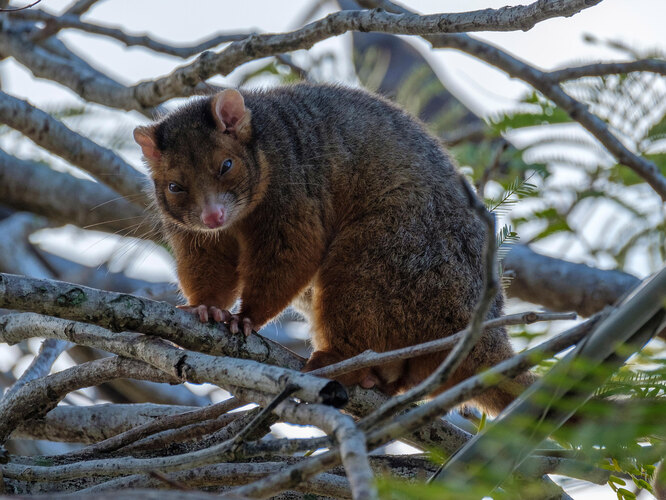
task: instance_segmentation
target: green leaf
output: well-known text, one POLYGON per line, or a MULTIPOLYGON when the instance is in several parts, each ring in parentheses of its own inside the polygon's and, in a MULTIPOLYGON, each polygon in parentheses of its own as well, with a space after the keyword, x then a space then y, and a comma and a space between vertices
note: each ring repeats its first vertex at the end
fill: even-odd
POLYGON ((657 140, 662 138, 666 136, 666 115, 660 121, 652 126, 647 132, 646 137, 653 140, 657 140))
POLYGON ((652 488, 650 484, 646 481, 642 479, 638 478, 633 478, 634 482, 639 488, 644 489, 648 491, 652 491, 652 488))
POLYGON ((523 103, 531 105, 529 110, 523 111, 504 113, 490 120, 490 125, 497 134, 508 130, 554 124, 566 123, 572 121, 568 114, 549 100, 537 93, 533 92, 520 99, 523 103))
POLYGON ((622 495, 623 500, 624 499, 634 499, 636 498, 636 494, 624 488, 618 488, 617 493, 618 491, 618 495, 622 495))
POLYGON ((624 486, 626 485, 626 481, 614 475, 610 475, 608 481, 614 483, 624 486))

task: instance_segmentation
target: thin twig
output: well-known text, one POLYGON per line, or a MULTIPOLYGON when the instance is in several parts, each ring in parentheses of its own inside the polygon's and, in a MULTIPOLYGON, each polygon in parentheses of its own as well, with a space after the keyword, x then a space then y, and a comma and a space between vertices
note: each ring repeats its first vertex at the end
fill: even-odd
MULTIPOLYGON (((0 121, 5 124, 20 131, 40 146, 66 160, 94 176, 101 182, 122 195, 131 196, 141 193, 146 180, 145 176, 126 162, 112 151, 75 132, 48 114, 24 101, 0 91, 0 121)), ((147 204, 147 196, 142 200, 137 198, 135 202, 147 204)))
MULTIPOLYGON (((370 350, 343 361, 314 370, 308 373, 319 377, 334 378, 345 373, 372 366, 377 366, 399 360, 407 359, 448 349, 455 345, 458 340, 468 333, 469 327, 448 337, 447 337, 395 350, 378 353, 370 350)), ((502 326, 526 324, 543 321, 568 320, 574 320, 577 316, 574 312, 561 313, 554 313, 529 311, 487 320, 482 326, 484 331, 502 326)))
POLYGON ((41 0, 37 0, 32 3, 23 7, 17 8, 0 8, 0 12, 15 12, 22 11, 28 9, 29 9, 34 6, 41 2, 41 0))
POLYGON ((99 454, 108 453, 126 446, 134 442, 156 433, 219 417, 219 416, 243 405, 244 404, 232 398, 219 403, 200 409, 180 414, 158 417, 151 421, 122 433, 76 451, 60 456, 70 459, 82 460, 99 454))
POLYGON ((268 404, 259 412, 251 422, 236 435, 231 446, 231 452, 236 451, 246 438, 253 433, 260 426, 261 426, 279 404, 299 389, 299 386, 295 384, 289 384, 268 404))
POLYGON ((147 35, 135 35, 127 33, 119 28, 82 21, 78 15, 70 14, 65 14, 58 16, 50 14, 42 10, 31 10, 15 15, 21 19, 46 23, 46 27, 41 30, 36 30, 31 37, 31 41, 35 43, 66 28, 73 29, 104 36, 117 40, 129 47, 134 46, 141 46, 157 52, 175 56, 184 59, 218 46, 222 44, 245 39, 255 33, 221 33, 201 42, 191 46, 179 47, 155 40, 147 35))
POLYGON ((614 74, 624 74, 634 72, 649 72, 666 75, 666 61, 658 59, 643 59, 633 61, 609 63, 601 63, 578 66, 579 67, 569 67, 545 73, 551 79, 558 82, 587 77, 604 76, 614 74))

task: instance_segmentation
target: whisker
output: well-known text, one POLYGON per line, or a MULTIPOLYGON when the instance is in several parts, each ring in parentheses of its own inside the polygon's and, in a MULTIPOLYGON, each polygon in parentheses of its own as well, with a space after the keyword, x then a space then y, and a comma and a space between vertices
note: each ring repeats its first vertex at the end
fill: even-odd
POLYGON ((92 224, 87 225, 82 227, 82 229, 88 229, 96 227, 102 225, 129 220, 140 218, 141 218, 145 217, 141 215, 137 216, 135 216, 123 218, 108 220, 92 224))
POLYGON ((103 202, 97 205, 94 206, 89 210, 92 211, 105 205, 119 200, 124 199, 130 202, 130 198, 139 198, 144 196, 144 194, 142 193, 136 193, 138 194, 128 195, 119 195, 119 196, 103 202))

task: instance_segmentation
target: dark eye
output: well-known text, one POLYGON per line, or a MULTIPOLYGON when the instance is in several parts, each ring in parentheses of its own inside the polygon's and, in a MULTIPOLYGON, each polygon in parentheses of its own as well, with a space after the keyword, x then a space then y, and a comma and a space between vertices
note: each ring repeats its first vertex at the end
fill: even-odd
POLYGON ((223 175, 224 174, 231 169, 233 163, 231 159, 227 159, 222 162, 220 166, 219 175, 223 175))
POLYGON ((168 184, 168 188, 171 193, 179 193, 184 191, 184 190, 181 186, 173 182, 168 184))

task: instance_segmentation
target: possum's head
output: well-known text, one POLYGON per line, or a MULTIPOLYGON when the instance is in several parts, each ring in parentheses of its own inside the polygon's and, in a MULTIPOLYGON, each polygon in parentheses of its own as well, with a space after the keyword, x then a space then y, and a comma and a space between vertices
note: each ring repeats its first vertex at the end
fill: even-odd
POLYGON ((156 201, 164 221, 191 230, 209 232, 228 228, 254 208, 263 195, 262 190, 265 181, 249 147, 252 137, 250 112, 245 106, 244 99, 238 91, 229 89, 207 98, 193 100, 155 124, 138 127, 134 130, 134 138, 140 146, 150 169, 156 201))

